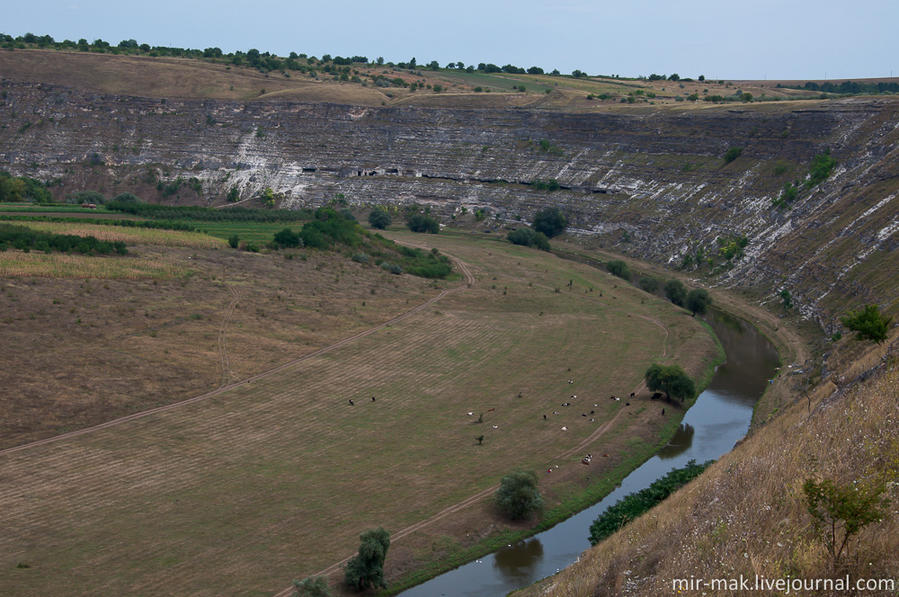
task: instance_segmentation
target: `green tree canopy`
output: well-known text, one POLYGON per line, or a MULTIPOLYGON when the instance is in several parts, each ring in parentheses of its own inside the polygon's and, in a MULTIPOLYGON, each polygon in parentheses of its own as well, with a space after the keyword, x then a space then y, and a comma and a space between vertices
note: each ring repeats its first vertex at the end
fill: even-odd
POLYGON ((502 478, 500 486, 495 495, 495 501, 498 508, 504 515, 513 520, 519 520, 527 518, 531 513, 542 509, 543 501, 537 487, 538 481, 536 474, 532 472, 517 471, 506 475, 502 478))
POLYGON ((607 263, 607 268, 610 273, 625 280, 631 280, 631 273, 626 263, 620 260, 614 260, 607 263))
POLYGON ((375 208, 370 212, 368 219, 369 222, 372 227, 378 229, 386 229, 392 222, 392 218, 386 210, 382 208, 375 208))
POLYGON ((664 289, 666 297, 673 303, 679 306, 683 306, 687 296, 687 291, 684 285, 679 281, 671 278, 665 285, 664 289))
POLYGON ((851 312, 840 320, 848 328, 856 332, 856 338, 860 340, 867 339, 880 343, 885 342, 887 335, 887 330, 892 318, 881 314, 877 305, 868 305, 860 310, 851 312))
POLYGON ((365 532, 360 535, 361 543, 357 555, 350 559, 345 568, 345 582, 350 588, 360 591, 377 587, 386 587, 383 576, 383 568, 387 552, 390 545, 389 533, 380 527, 365 532))
POLYGON ((657 364, 653 364, 647 370, 645 374, 645 379, 647 387, 650 391, 661 391, 671 398, 679 398, 682 402, 694 396, 696 390, 693 380, 677 365, 666 366, 657 364))
POLYGON ((537 231, 542 233, 549 238, 555 237, 563 232, 567 226, 567 220, 563 213, 557 208, 546 208, 538 211, 533 220, 533 228, 537 231))
POLYGON ((422 214, 412 214, 407 220, 407 225, 410 230, 414 232, 421 232, 435 234, 439 234, 439 224, 436 219, 430 216, 422 214))
POLYGON ((712 302, 710 295, 705 289, 695 289, 690 291, 686 298, 686 307, 692 312, 694 316, 697 314, 704 314, 712 302))
POLYGON ((529 228, 521 227, 507 234, 507 238, 511 243, 524 246, 535 247, 542 250, 549 251, 550 247, 549 241, 543 233, 535 231, 529 228))

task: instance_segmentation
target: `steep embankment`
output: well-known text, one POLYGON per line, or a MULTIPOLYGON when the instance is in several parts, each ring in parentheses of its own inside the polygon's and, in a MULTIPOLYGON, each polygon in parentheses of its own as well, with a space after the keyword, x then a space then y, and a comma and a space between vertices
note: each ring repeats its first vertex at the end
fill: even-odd
MULTIPOLYGON (((582 555, 579 561, 560 573, 520 592, 522 596, 550 595, 557 596, 654 595, 680 594, 783 595, 784 589, 752 590, 757 576, 768 581, 814 583, 815 579, 851 578, 851 587, 841 591, 791 589, 791 594, 840 595, 896 595, 899 570, 899 404, 896 398, 898 342, 894 333, 894 344, 872 347, 859 355, 858 346, 848 346, 851 357, 834 378, 841 386, 828 381, 800 399, 718 461, 701 476, 665 502, 582 555), (809 478, 817 482, 828 480, 861 493, 881 484, 890 503, 882 510, 883 520, 872 522, 848 542, 841 557, 835 562, 826 549, 827 529, 815 530, 802 486, 809 478), (715 590, 712 579, 742 579, 749 583, 738 590, 715 590), (866 590, 855 591, 856 582, 892 579, 895 585, 863 585, 866 590), (674 579, 698 579, 699 584, 677 586, 674 579)), ((836 523, 837 549, 843 538, 842 524, 836 523)))
POLYGON ((686 255, 715 256, 717 281, 758 290, 770 297, 786 286, 804 314, 830 329, 847 303, 892 302, 890 272, 897 269, 895 232, 899 227, 894 201, 899 185, 899 100, 870 99, 685 109, 642 108, 586 114, 522 110, 383 108, 309 103, 152 99, 82 92, 74 89, 3 80, 1 108, 0 164, 14 173, 59 181, 57 195, 79 188, 96 188, 108 193, 135 189, 147 200, 224 203, 224 195, 235 186, 246 199, 268 187, 281 194, 287 206, 319 204, 341 193, 352 203, 426 203, 447 220, 484 208, 496 224, 515 225, 549 203, 564 208, 573 230, 603 246, 657 263, 680 264, 686 255), (838 161, 832 176, 817 187, 801 191, 791 210, 772 207, 785 182, 804 178, 815 155, 827 148, 838 161), (747 236, 745 255, 729 261, 717 257, 721 242, 747 236), (533 182, 558 180, 561 190, 538 190, 533 182), (731 147, 743 148, 742 155, 728 164, 721 157, 731 147))

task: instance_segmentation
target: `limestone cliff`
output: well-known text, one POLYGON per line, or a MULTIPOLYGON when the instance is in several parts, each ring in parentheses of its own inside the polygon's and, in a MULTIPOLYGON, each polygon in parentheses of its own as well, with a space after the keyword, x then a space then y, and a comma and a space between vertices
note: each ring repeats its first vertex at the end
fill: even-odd
POLYGON ((268 101, 168 100, 98 94, 68 88, 3 80, 0 104, 0 169, 58 182, 57 195, 79 188, 98 188, 108 194, 128 190, 154 201, 223 203, 226 192, 235 186, 246 199, 268 187, 284 195, 284 207, 318 205, 341 193, 353 204, 427 204, 447 222, 464 211, 487 209, 491 228, 528 221, 539 208, 554 204, 567 212, 573 232, 615 250, 656 262, 680 265, 686 255, 716 262, 700 270, 714 283, 755 289, 770 301, 782 287, 789 289, 803 313, 829 329, 847 306, 876 301, 889 308, 894 300, 899 190, 899 101, 871 98, 821 102, 785 102, 734 107, 642 108, 575 114, 554 111, 351 106, 268 101), (814 156, 828 149, 838 165, 825 182, 801 193, 789 209, 771 206, 786 182, 804 179, 814 156), (722 242, 746 236, 745 252, 728 261, 718 257, 722 242), (165 198, 157 188, 180 178, 197 180, 165 198), (742 155, 728 164, 721 157, 731 147, 742 147, 742 155), (558 180, 560 190, 540 190, 533 182, 558 180))

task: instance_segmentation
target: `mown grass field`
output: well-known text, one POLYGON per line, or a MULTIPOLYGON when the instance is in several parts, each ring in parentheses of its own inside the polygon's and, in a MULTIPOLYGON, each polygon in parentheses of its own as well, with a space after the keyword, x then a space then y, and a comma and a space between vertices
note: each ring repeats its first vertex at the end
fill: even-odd
MULTIPOLYGON (((431 243, 468 263, 477 279, 403 319, 366 336, 202 400, 77 437, 0 454, 0 523, 6 531, 0 537, 0 594, 46 594, 64 586, 67 594, 275 594, 291 580, 312 574, 353 553, 360 531, 379 524, 395 533, 495 484, 503 474, 519 466, 539 470, 559 464, 558 474, 543 481, 550 506, 584 487, 580 451, 609 454, 588 476, 600 476, 637 447, 653 443, 676 409, 662 418, 643 396, 628 407, 608 399, 609 394, 626 395, 640 384, 643 370, 654 360, 677 361, 698 376, 717 355, 714 341, 694 319, 603 272, 536 251, 461 235, 432 237, 394 231, 390 235, 412 243, 431 243), (617 415, 622 425, 591 443, 599 425, 617 415), (483 447, 473 439, 485 435, 483 447)), ((387 564, 391 578, 441 553, 427 546, 465 544, 504 527, 482 500, 464 512, 395 542, 387 564)), ((407 297, 406 310, 435 295, 433 291, 407 297)), ((356 292, 345 275, 332 292, 356 292)), ((297 294, 320 294, 321 288, 298 285, 297 294)), ((242 259, 284 259, 269 255, 240 255, 242 259)), ((270 283, 267 279, 246 277, 246 284, 270 283)), ((242 337, 245 331, 236 326, 225 329, 242 337)))

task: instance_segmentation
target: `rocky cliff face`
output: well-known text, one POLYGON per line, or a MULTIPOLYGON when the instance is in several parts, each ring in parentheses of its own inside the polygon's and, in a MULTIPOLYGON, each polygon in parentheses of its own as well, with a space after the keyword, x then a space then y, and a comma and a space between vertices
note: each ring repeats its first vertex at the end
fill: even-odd
POLYGON ((228 190, 236 186, 245 199, 267 188, 284 194, 285 207, 318 205, 341 193, 353 204, 426 204, 447 222, 464 212, 487 209, 490 228, 527 222, 540 207, 559 205, 569 217, 572 232, 633 256, 673 265, 698 258, 714 283, 760 288, 768 301, 786 287, 803 313, 828 328, 849 304, 894 302, 899 193, 899 100, 871 99, 659 110, 652 109, 583 114, 525 110, 479 110, 357 107, 328 104, 170 100, 91 94, 68 88, 2 81, 0 166, 16 174, 60 180, 58 194, 77 188, 100 188, 107 193, 130 190, 149 200, 222 203, 228 190), (771 206, 786 182, 804 179, 814 156, 828 149, 838 164, 826 182, 802 192, 788 210, 771 206), (164 198, 156 187, 179 178, 197 181, 164 198), (748 242, 742 254, 726 260, 721 248, 745 235, 748 242), (743 148, 741 156, 728 164, 721 157, 731 147, 743 148), (560 190, 541 190, 534 182, 558 180, 560 190))

